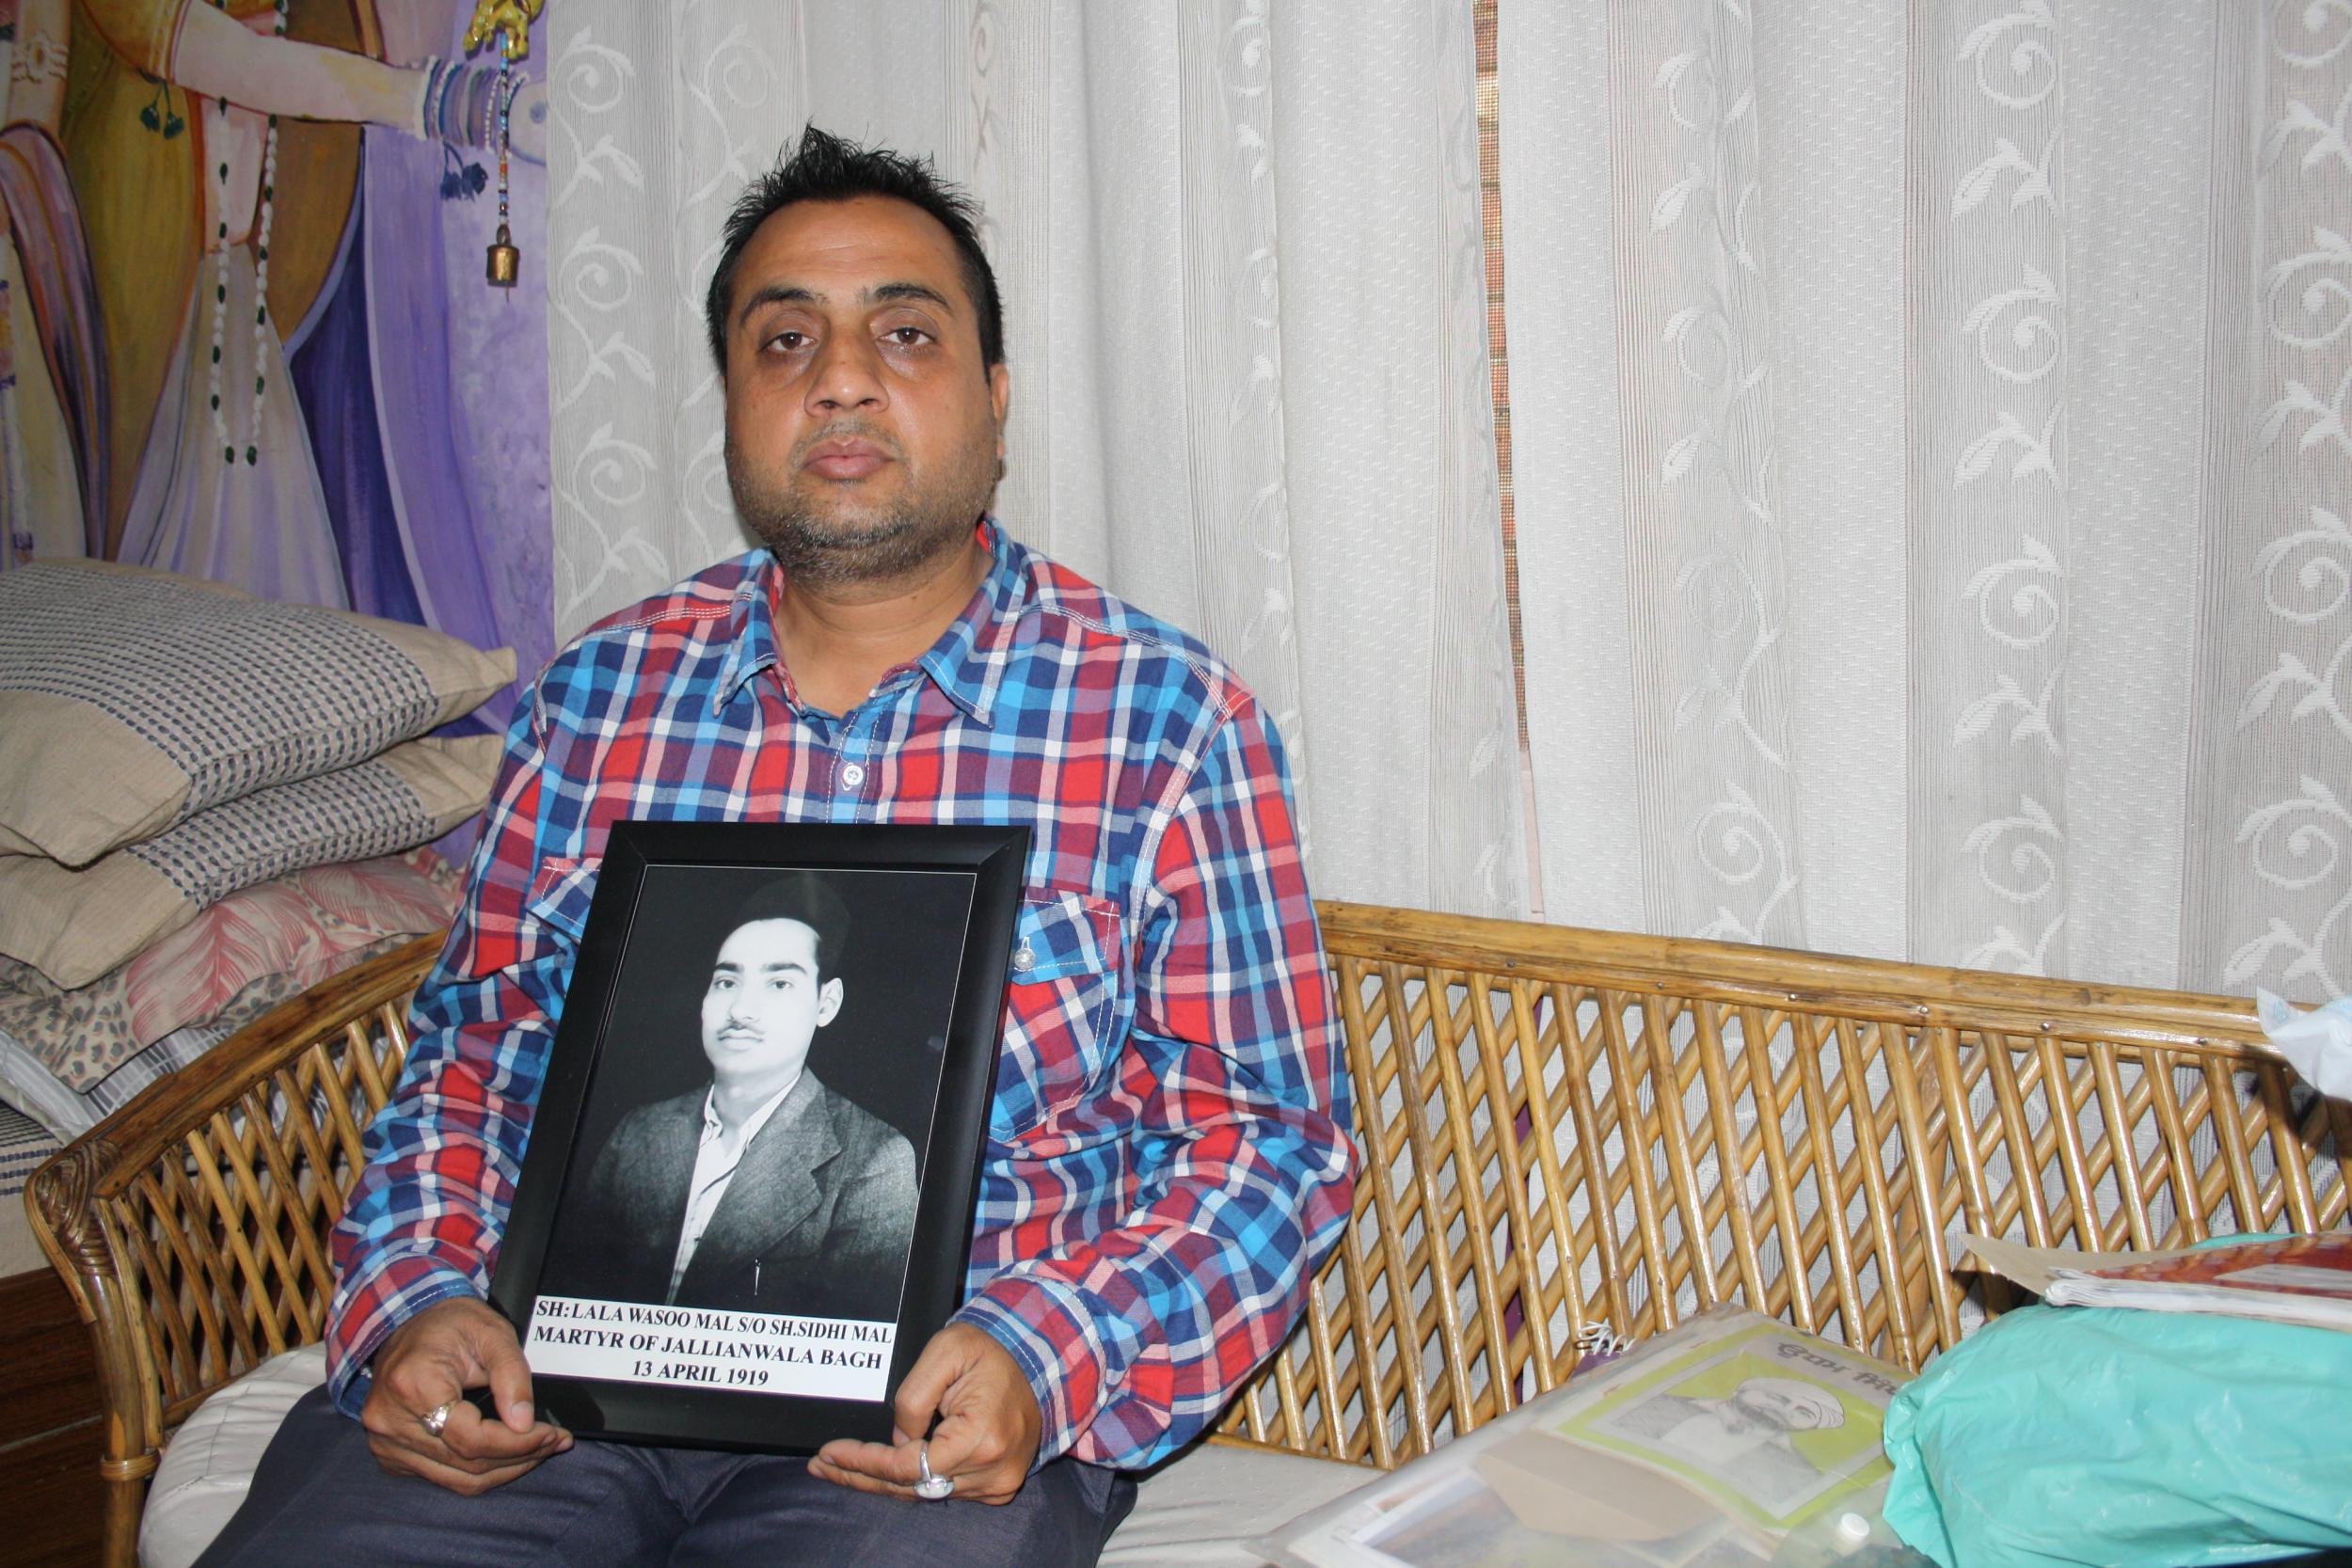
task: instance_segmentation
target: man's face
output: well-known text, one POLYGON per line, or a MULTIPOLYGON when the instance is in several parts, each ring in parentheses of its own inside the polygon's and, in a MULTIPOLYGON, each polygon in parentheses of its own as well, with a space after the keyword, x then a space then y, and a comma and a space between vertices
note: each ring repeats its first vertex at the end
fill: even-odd
POLYGON ((1749 1383, 1741 1385, 1734 1393, 1734 1402, 1740 1413, 1756 1421, 1784 1433, 1811 1430, 1820 1422, 1820 1412, 1814 1406, 1792 1399, 1780 1390, 1749 1383))
POLYGON ((964 538, 989 503, 1003 453, 1002 426, 1010 388, 1006 368, 983 366, 977 320, 952 238, 939 222, 912 204, 879 197, 841 202, 797 202, 766 219, 739 258, 727 332, 726 465, 737 512, 799 583, 845 586, 898 577, 964 538))
POLYGON ((732 932, 720 948, 702 1006, 702 1040, 716 1081, 723 1086, 773 1092, 797 1076, 804 1063, 812 1036, 837 1013, 843 989, 838 977, 820 982, 817 968, 817 936, 810 927, 797 920, 772 919, 750 922, 732 932))

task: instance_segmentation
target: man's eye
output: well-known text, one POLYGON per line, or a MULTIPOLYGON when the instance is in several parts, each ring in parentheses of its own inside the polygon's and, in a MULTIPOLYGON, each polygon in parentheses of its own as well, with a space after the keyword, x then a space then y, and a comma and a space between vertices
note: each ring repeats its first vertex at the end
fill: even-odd
POLYGON ((886 335, 887 339, 895 344, 903 347, 913 347, 930 341, 930 335, 921 328, 909 325, 903 325, 891 329, 886 335))
POLYGON ((797 352, 806 346, 809 341, 807 335, 796 330, 787 330, 772 337, 769 341, 771 346, 778 347, 788 353, 797 352))

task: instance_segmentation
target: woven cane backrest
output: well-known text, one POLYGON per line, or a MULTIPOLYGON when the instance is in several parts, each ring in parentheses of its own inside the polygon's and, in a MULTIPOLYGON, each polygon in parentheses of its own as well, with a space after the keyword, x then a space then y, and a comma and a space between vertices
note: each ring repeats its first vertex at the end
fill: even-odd
MULTIPOLYGON (((327 1239, 362 1162, 361 1134, 397 1079, 407 1047, 406 1003, 439 944, 428 937, 368 962, 270 1014, 184 1071, 152 1087, 107 1127, 104 1139, 81 1143, 40 1174, 33 1196, 46 1242, 61 1254, 99 1333, 138 1373, 137 1420, 151 1447, 212 1390, 273 1354, 320 1338, 334 1281, 327 1239)), ((127 1402, 127 1389, 109 1388, 109 1405, 127 1402)))
MULTIPOLYGON (((2352 1118, 2249 1050, 2258 1034, 2244 1003, 1329 904, 1322 907, 1363 1152, 1354 1220, 1313 1283, 1306 1322, 1220 1423, 1225 1433, 1310 1453, 1391 1466, 1479 1425, 1566 1377, 1592 1325, 1639 1338, 1718 1301, 1736 1301, 1913 1368, 1957 1338, 1983 1311, 1949 1272, 1959 1230, 2083 1247, 2161 1247, 2233 1230, 2343 1226, 2352 1118)), ((326 1240, 361 1161, 361 1136, 405 1059, 405 1005, 438 945, 429 937, 306 993, 160 1085, 38 1173, 29 1192, 39 1234, 94 1327, 106 1412, 107 1561, 130 1563, 143 1486, 165 1435, 202 1396, 272 1353, 319 1338, 333 1281, 326 1240)))
POLYGON ((1949 1272, 1960 1230, 2081 1248, 2162 1247, 2231 1231, 2343 1225, 2352 1118, 2248 1050, 2259 1035, 2244 1003, 1332 904, 1324 909, 1364 1157, 1353 1223, 1313 1285, 1307 1321, 1221 1423, 1229 1434, 1388 1467, 1477 1426, 1567 1376, 1588 1326, 1645 1337, 1716 1302, 1737 1302, 1915 1370, 1982 1313, 1949 1272))

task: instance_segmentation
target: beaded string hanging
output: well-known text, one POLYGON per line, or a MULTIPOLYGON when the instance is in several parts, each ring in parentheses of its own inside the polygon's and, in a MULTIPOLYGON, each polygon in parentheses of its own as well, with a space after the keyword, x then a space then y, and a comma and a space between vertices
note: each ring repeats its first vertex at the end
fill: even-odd
POLYGON ((510 204, 510 115, 515 86, 513 75, 514 51, 510 34, 502 36, 499 62, 499 76, 494 94, 495 131, 498 159, 498 226, 496 239, 488 250, 485 264, 486 280, 493 286, 512 289, 518 284, 520 253, 513 243, 509 225, 510 204))
POLYGON ((544 9, 546 0, 478 0, 464 40, 469 53, 492 43, 501 53, 486 130, 496 133, 499 167, 499 227, 485 261, 485 276, 492 287, 513 288, 518 283, 520 258, 509 228, 509 119, 514 94, 520 85, 513 71, 515 62, 529 56, 529 25, 544 9))
MULTIPOLYGON (((244 457, 248 466, 257 466, 266 390, 265 359, 268 325, 266 295, 274 210, 274 185, 278 146, 278 119, 276 114, 268 115, 261 180, 261 198, 254 240, 256 254, 254 296, 252 418, 244 457)), ((230 101, 225 97, 217 99, 222 135, 221 156, 216 165, 219 215, 215 257, 215 305, 213 316, 208 392, 212 421, 228 463, 233 467, 239 456, 223 399, 223 366, 229 308, 229 186, 230 168, 226 153, 230 101)), ((282 39, 287 31, 289 0, 274 0, 273 35, 282 39)), ((215 0, 225 13, 229 0, 215 0)))

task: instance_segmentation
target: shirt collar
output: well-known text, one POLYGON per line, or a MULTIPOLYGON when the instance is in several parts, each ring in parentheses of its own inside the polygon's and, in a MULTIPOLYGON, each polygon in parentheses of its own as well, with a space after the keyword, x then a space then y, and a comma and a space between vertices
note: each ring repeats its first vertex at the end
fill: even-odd
POLYGON ((774 624, 772 589, 778 569, 771 555, 763 549, 741 558, 744 570, 735 591, 729 616, 727 649, 710 705, 714 716, 719 713, 753 677, 780 661, 774 624))
POLYGON ((993 517, 983 517, 981 531, 992 554, 991 565, 963 613, 916 663, 950 699, 983 725, 991 725, 997 691, 1014 646, 1020 620, 1035 597, 1028 555, 993 517))
MULTIPOLYGON (((991 724, 998 688, 1015 644, 1018 623, 1035 597, 1029 555, 993 517, 982 517, 979 531, 992 554, 990 566, 969 605, 915 664, 949 699, 981 724, 991 724)), ((774 607, 782 569, 764 548, 743 558, 745 570, 730 610, 729 644, 711 705, 715 715, 751 678, 771 666, 781 667, 774 607)))
MULTIPOLYGON (((764 1127, 787 1097, 797 1088, 806 1076, 804 1068, 786 1087, 761 1105, 745 1122, 738 1148, 746 1148, 764 1127)), ((714 1084, 707 1092, 703 1109, 703 1128, 700 1142, 704 1147, 716 1140, 723 1132, 723 1124, 715 1106, 716 1087, 714 1084)))

